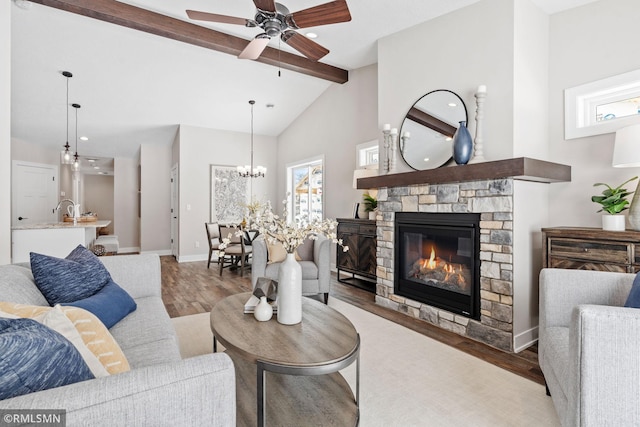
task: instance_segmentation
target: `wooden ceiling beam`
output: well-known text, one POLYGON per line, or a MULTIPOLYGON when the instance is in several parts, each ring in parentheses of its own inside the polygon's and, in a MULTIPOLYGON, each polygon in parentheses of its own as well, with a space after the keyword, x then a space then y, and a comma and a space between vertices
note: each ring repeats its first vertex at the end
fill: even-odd
MULTIPOLYGON (((32 0, 32 2, 73 13, 168 38, 236 56, 245 48, 249 40, 227 34, 114 0, 32 0)), ((304 57, 268 47, 256 61, 341 84, 348 82, 348 71, 343 69, 319 62, 312 61, 304 57)))

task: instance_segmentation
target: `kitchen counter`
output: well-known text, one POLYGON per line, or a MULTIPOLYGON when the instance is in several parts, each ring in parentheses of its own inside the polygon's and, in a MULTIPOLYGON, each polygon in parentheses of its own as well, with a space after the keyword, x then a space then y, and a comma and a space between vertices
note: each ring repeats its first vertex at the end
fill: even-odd
POLYGON ((98 220, 96 221, 90 221, 73 223, 73 222, 40 223, 20 225, 12 227, 12 230, 22 230, 45 229, 72 228, 102 228, 107 226, 112 222, 109 220, 98 220))
POLYGON ((30 252, 34 252, 61 258, 65 257, 80 244, 90 249, 97 235, 97 230, 110 224, 111 220, 97 220, 99 221, 75 222, 40 223, 20 225, 12 227, 12 263, 30 262, 30 252))

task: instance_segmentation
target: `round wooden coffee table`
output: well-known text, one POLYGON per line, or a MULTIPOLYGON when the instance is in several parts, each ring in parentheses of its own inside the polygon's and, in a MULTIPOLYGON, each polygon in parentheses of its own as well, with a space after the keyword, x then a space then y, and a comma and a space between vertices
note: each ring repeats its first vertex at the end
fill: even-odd
POLYGON ((342 426, 357 425, 359 418, 359 335, 349 320, 337 311, 320 302, 303 297, 302 322, 296 325, 283 325, 278 323, 275 316, 268 322, 258 322, 252 314, 243 314, 244 304, 251 297, 250 292, 229 296, 216 304, 211 312, 211 328, 215 339, 223 345, 233 360, 236 370, 237 426, 252 425, 264 426, 267 420, 272 425, 301 426, 305 425, 342 426), (356 390, 355 397, 347 382, 338 371, 356 361, 356 390))

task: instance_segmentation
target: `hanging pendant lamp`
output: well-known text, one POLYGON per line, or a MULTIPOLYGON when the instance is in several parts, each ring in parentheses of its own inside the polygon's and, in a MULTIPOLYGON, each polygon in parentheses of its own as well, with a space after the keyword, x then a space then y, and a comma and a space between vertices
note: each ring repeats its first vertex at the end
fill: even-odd
POLYGON ((73 166, 76 171, 78 170, 80 164, 79 160, 78 149, 78 111, 81 107, 81 105, 75 103, 71 105, 74 107, 76 112, 75 133, 75 148, 74 161, 73 166))
POLYGON ((254 169, 254 154, 253 141, 254 137, 253 126, 253 111, 255 100, 250 100, 249 103, 251 106, 251 150, 250 165, 241 166, 237 166, 237 171, 240 176, 248 178, 265 177, 267 171, 266 167, 260 166, 256 166, 254 169))
POLYGON ((73 76, 71 72, 63 71, 62 74, 66 79, 66 102, 65 106, 66 112, 66 142, 64 146, 65 149, 63 153, 63 164, 69 164, 71 156, 69 149, 70 149, 69 140, 68 142, 69 136, 69 109, 68 111, 69 103, 69 79, 73 76))

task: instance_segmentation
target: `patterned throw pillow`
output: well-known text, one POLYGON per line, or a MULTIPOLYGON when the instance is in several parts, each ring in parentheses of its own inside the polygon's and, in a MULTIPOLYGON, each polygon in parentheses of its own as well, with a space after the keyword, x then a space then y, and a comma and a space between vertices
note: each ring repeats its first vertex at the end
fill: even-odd
POLYGON ((67 257, 63 259, 31 252, 30 257, 31 268, 36 285, 51 306, 61 303, 67 303, 86 298, 94 294, 104 287, 112 278, 100 260, 90 251, 79 244, 67 257))
POLYGON ((4 313, 23 318, 31 318, 49 327, 62 335, 74 344, 93 373, 97 377, 129 371, 130 367, 124 354, 115 340, 106 327, 102 324, 98 318, 88 311, 76 307, 56 305, 54 308, 41 306, 26 305, 9 302, 0 302, 0 317, 4 317, 4 313), (100 366, 96 368, 96 361, 100 366))
POLYGON ((67 339, 51 329, 31 319, 0 319, 0 399, 5 399, 29 393, 66 385, 94 378, 90 370, 78 351, 67 339))

